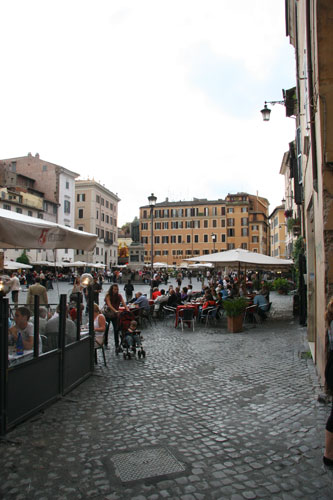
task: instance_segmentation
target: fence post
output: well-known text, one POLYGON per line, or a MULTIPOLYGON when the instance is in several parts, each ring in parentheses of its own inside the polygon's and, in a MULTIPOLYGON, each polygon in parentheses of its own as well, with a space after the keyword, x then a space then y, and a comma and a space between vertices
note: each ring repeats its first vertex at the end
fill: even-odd
POLYGON ((9 304, 7 299, 0 297, 0 436, 6 435, 7 427, 8 396, 8 325, 8 310, 9 304))
POLYGON ((90 347, 90 353, 91 351, 90 364, 91 372, 95 371, 94 370, 95 355, 94 346, 94 335, 95 337, 94 330, 94 303, 93 290, 91 285, 89 285, 88 288, 88 298, 89 320, 89 325, 90 347))
POLYGON ((58 345, 61 351, 60 358, 61 359, 60 366, 60 375, 59 380, 60 390, 60 394, 64 395, 64 381, 65 359, 65 343, 66 345, 65 338, 66 328, 67 306, 66 302, 67 298, 67 295, 63 293, 60 297, 59 325, 59 330, 58 345))
POLYGON ((38 357, 39 355, 39 296, 35 294, 34 299, 34 358, 38 357))

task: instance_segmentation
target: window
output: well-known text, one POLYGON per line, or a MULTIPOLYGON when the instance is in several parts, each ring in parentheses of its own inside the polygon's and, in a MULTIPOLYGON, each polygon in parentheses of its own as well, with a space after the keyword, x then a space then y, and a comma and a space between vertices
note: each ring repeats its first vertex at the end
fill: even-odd
POLYGON ((85 231, 84 230, 83 226, 78 226, 77 229, 81 231, 85 231))
POLYGON ((16 208, 16 212, 22 214, 22 209, 20 208, 16 208))
POLYGON ((186 237, 186 241, 187 243, 191 243, 191 235, 187 235, 186 237))
POLYGON ((189 229, 190 228, 192 227, 192 221, 185 221, 185 228, 189 229))
POLYGON ((148 237, 141 237, 141 240, 142 244, 148 244, 148 237))
POLYGON ((161 227, 161 222, 156 222, 155 225, 155 229, 159 229, 160 231, 161 227))
POLYGON ((84 202, 85 200, 85 194, 79 194, 81 193, 77 194, 77 202, 84 202))
POLYGON ((154 252, 155 254, 155 256, 160 256, 161 254, 161 252, 162 251, 158 250, 154 252))
POLYGON ((169 242, 169 237, 167 236, 162 236, 162 244, 165 243, 163 244, 168 244, 169 242))
POLYGON ((241 217, 241 225, 243 226, 247 226, 248 224, 248 219, 247 217, 243 217, 242 219, 241 217))
POLYGON ((30 210, 28 210, 28 216, 32 216, 31 217, 33 216, 33 212, 30 210))
POLYGON ((221 215, 224 216, 226 212, 225 209, 224 205, 222 208, 221 206, 221 215))
POLYGON ((96 202, 99 203, 100 203, 100 196, 98 195, 96 195, 96 202))
POLYGON ((258 243, 259 241, 259 237, 257 236, 252 236, 252 243, 258 243))
POLYGON ((235 235, 235 231, 232 227, 232 229, 227 229, 227 233, 228 237, 234 237, 235 235))
POLYGON ((252 225, 252 231, 258 231, 259 230, 259 226, 257 225, 252 225))
POLYGON ((227 212, 228 213, 234 213, 234 208, 232 207, 228 207, 227 212))
POLYGON ((84 211, 81 207, 79 210, 78 208, 78 218, 83 218, 83 215, 84 211))
POLYGON ((193 227, 199 229, 200 227, 200 220, 196 220, 192 222, 194 222, 194 223, 193 227))
POLYGON ((181 245, 182 241, 182 235, 178 235, 178 243, 180 243, 181 245))
POLYGON ((100 218, 99 217, 99 213, 97 209, 96 214, 96 219, 100 218))
POLYGON ((247 207, 241 207, 241 211, 242 213, 246 213, 248 211, 247 207))
POLYGON ((234 226, 235 224, 235 219, 233 218, 228 218, 227 221, 227 226, 234 226))
POLYGON ((212 227, 215 228, 217 227, 217 220, 214 219, 212 222, 212 227))
POLYGON ((215 216, 217 215, 217 207, 212 207, 212 215, 215 216))
POLYGON ((204 220, 204 228, 208 228, 208 220, 204 220))
POLYGON ((141 226, 141 230, 148 230, 148 223, 142 223, 141 226))
POLYGON ((221 227, 225 227, 226 225, 226 220, 225 219, 221 219, 221 227))
POLYGON ((144 210, 143 213, 143 218, 147 218, 147 210, 144 210))
POLYGON ((99 255, 99 247, 96 247, 96 255, 99 255))
POLYGON ((69 189, 69 181, 66 181, 66 189, 69 189))
POLYGON ((241 248, 247 250, 247 243, 242 243, 241 246, 241 248))
POLYGON ((101 238, 104 239, 104 229, 101 229, 100 234, 101 238))
POLYGON ((164 230, 169 228, 169 223, 167 222, 162 222, 162 229, 164 230))
POLYGON ((106 215, 106 223, 109 224, 109 215, 106 215))
POLYGON ((64 213, 70 213, 70 201, 66 200, 64 200, 64 213))
POLYGON ((205 233, 203 241, 206 243, 207 241, 208 243, 208 235, 206 234, 205 233))
POLYGON ((101 198, 101 205, 104 206, 104 198, 101 198))
POLYGON ((168 255, 169 254, 168 250, 163 250, 162 253, 164 255, 168 255))
POLYGON ((198 235, 194 235, 194 242, 197 243, 199 242, 199 236, 198 235))
POLYGON ((7 204, 3 204, 3 209, 7 210, 11 210, 11 206, 7 204))
POLYGON ((38 213, 38 217, 39 219, 43 219, 43 214, 42 213, 38 213))
POLYGON ((188 257, 189 256, 192 254, 191 250, 186 250, 185 253, 188 257))
POLYGON ((109 201, 107 200, 106 199, 105 204, 106 208, 109 208, 109 201))
POLYGON ((47 171, 47 165, 43 165, 42 170, 43 172, 47 171))
POLYGON ((241 235, 244 236, 248 236, 248 228, 241 228, 241 235))
POLYGON ((221 242, 225 242, 226 240, 226 235, 225 234, 221 234, 221 242))
POLYGON ((235 244, 233 243, 228 243, 227 245, 227 249, 230 250, 234 249, 235 248, 235 244))
POLYGON ((210 208, 206 207, 204 209, 204 216, 209 216, 209 209, 210 208))
POLYGON ((170 237, 170 242, 172 243, 176 243, 176 236, 174 235, 170 237))

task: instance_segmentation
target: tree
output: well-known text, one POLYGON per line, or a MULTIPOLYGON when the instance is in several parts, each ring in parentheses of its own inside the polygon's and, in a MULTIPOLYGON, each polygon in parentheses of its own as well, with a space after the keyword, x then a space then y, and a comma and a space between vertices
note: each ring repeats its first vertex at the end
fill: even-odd
POLYGON ((29 265, 30 263, 29 258, 26 253, 25 250, 24 250, 20 256, 16 259, 16 262, 24 264, 28 264, 29 265))

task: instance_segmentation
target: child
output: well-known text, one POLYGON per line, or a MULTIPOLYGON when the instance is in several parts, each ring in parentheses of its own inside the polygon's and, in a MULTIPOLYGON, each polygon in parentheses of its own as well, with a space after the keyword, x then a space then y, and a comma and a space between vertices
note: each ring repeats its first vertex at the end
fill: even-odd
POLYGON ((132 348, 134 350, 136 345, 137 346, 141 346, 141 342, 140 331, 136 330, 137 326, 137 322, 133 320, 131 322, 127 331, 125 334, 125 342, 126 340, 128 346, 132 348))

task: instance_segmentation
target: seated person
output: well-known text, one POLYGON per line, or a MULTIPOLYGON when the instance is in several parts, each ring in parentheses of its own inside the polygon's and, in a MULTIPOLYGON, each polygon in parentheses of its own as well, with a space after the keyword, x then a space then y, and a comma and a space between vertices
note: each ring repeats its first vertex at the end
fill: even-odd
POLYGON ((177 298, 177 305, 181 305, 182 303, 181 296, 180 287, 177 286, 175 289, 175 293, 177 298))
POLYGON ((140 292, 138 292, 135 294, 136 300, 134 301, 134 305, 138 308, 142 308, 147 311, 151 310, 150 309, 148 298, 140 292))
MULTIPOLYGON (((16 343, 18 338, 18 334, 21 333, 22 341, 24 350, 32 350, 34 343, 34 330, 33 323, 29 322, 30 316, 30 308, 23 306, 16 308, 14 318, 15 324, 9 328, 8 339, 10 344, 16 343)), ((42 345, 41 338, 39 338, 39 353, 42 354, 42 345)))
POLYGON ((190 301, 192 299, 193 291, 193 287, 190 283, 187 288, 187 301, 190 301))
POLYGON ((257 309, 257 311, 259 315, 262 319, 266 319, 267 317, 266 313, 264 312, 268 310, 268 302, 264 296, 259 292, 259 293, 254 297, 253 304, 258 306, 257 309))
POLYGON ((187 287, 183 287, 182 291, 181 292, 181 302, 185 303, 188 299, 188 289, 187 287))
MULTIPOLYGON (((46 324, 49 318, 47 308, 43 306, 42 306, 40 307, 39 308, 39 334, 45 334, 45 332, 46 324)), ((34 324, 34 317, 31 317, 30 320, 31 323, 34 324)))
POLYGON ((106 322, 105 317, 101 312, 99 307, 98 304, 94 303, 93 309, 94 313, 94 322, 95 342, 99 344, 99 345, 103 344, 104 340, 104 334, 106 326, 106 322))
MULTIPOLYGON (((59 324, 60 316, 59 318, 60 308, 59 304, 56 309, 56 315, 54 315, 47 321, 45 329, 45 333, 46 337, 53 335, 51 334, 59 333, 59 324)), ((66 345, 71 343, 76 340, 76 326, 74 322, 70 319, 68 319, 68 309, 66 306, 66 322, 65 335, 66 345)))
POLYGON ((155 301, 156 298, 161 295, 161 293, 158 288, 159 287, 155 287, 153 288, 152 299, 155 301))
POLYGON ((134 350, 135 346, 141 346, 141 342, 140 331, 137 331, 137 323, 134 319, 130 324, 128 329, 125 334, 124 338, 126 343, 130 347, 134 350))
POLYGON ((176 308, 178 304, 178 301, 177 296, 174 289, 172 288, 170 289, 169 290, 169 294, 167 302, 167 305, 171 307, 176 308))
POLYGON ((168 300, 168 298, 166 294, 164 289, 161 289, 160 294, 154 301, 154 316, 160 309, 162 304, 166 304, 168 300))
POLYGON ((216 306, 216 303, 214 299, 210 293, 208 292, 209 293, 205 293, 205 298, 202 306, 200 306, 199 310, 199 314, 200 316, 201 317, 207 314, 208 310, 208 308, 216 306))

